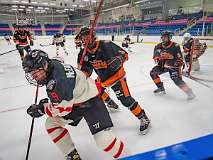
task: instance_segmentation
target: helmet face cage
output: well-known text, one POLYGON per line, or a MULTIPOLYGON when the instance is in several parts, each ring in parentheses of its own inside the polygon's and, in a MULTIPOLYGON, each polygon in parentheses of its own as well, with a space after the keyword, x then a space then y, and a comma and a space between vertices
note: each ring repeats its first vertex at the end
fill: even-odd
POLYGON ((165 31, 161 33, 161 38, 164 36, 168 36, 169 40, 173 39, 172 38, 172 33, 169 31, 165 31))
POLYGON ((37 50, 32 50, 24 59, 22 63, 23 68, 25 72, 25 76, 29 83, 33 85, 38 86, 36 85, 43 86, 45 84, 46 80, 36 81, 33 77, 31 73, 33 70, 40 69, 44 69, 45 65, 47 65, 49 63, 50 59, 48 57, 47 53, 44 52, 44 51, 36 49, 37 50))
MULTIPOLYGON (((80 29, 79 36, 79 37, 82 42, 83 45, 85 43, 83 37, 85 37, 89 35, 90 29, 89 27, 83 27, 80 29)), ((93 31, 92 35, 91 39, 92 37, 91 41, 92 39, 92 42, 96 40, 96 36, 95 31, 93 31)))

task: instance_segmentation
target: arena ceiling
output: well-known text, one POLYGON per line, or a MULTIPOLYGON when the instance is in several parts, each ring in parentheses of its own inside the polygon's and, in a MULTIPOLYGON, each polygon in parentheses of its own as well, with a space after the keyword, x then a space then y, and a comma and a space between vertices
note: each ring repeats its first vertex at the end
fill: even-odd
MULTIPOLYGON (((97 6, 97 3, 101 0, 0 0, 0 13, 4 13, 11 14, 23 12, 26 13, 49 14, 71 14, 76 11, 82 10, 86 10, 88 11, 93 7, 97 6)), ((119 6, 127 4, 143 2, 149 0, 104 0, 104 4, 103 8, 106 9, 117 6, 119 6)))
POLYGON ((96 0, 0 0, 0 12, 2 13, 24 12, 31 13, 29 12, 34 12, 40 14, 51 13, 53 12, 57 14, 58 13, 62 13, 64 14, 71 11, 71 12, 77 9, 82 9, 89 8, 89 6, 94 5, 96 4, 96 0))

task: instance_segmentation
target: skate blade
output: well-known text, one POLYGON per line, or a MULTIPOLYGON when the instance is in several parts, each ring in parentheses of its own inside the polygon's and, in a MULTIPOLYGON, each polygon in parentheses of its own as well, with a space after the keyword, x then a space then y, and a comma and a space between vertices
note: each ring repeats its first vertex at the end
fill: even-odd
POLYGON ((120 108, 114 109, 116 108, 108 108, 108 110, 111 114, 112 113, 120 112, 122 110, 120 108))
POLYGON ((195 99, 197 97, 195 96, 191 97, 189 97, 188 96, 187 101, 191 101, 195 99))
POLYGON ((163 95, 167 93, 164 91, 158 93, 154 93, 154 95, 163 95))

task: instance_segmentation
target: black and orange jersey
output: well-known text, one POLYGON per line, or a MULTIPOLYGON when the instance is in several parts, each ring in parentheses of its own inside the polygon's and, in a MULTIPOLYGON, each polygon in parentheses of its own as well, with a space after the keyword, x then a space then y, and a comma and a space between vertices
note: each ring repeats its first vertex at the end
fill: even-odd
POLYGON ((187 42, 183 44, 183 49, 185 54, 189 54, 190 53, 192 48, 193 38, 191 38, 191 39, 187 41, 187 42))
POLYGON ((183 43, 183 48, 185 55, 185 59, 190 59, 190 55, 191 56, 194 58, 198 58, 205 52, 206 48, 207 48, 206 43, 201 43, 198 38, 191 38, 191 39, 184 44, 183 43))
POLYGON ((158 62, 159 65, 163 67, 179 67, 180 64, 182 64, 183 60, 180 47, 177 43, 170 41, 170 43, 166 46, 165 46, 161 43, 155 46, 153 59, 158 62))
MULTIPOLYGON (((111 85, 121 78, 125 75, 125 72, 123 66, 120 66, 117 70, 113 71, 110 69, 109 65, 109 61, 114 57, 124 55, 126 61, 128 58, 128 53, 120 47, 112 42, 113 41, 107 41, 99 40, 101 41, 96 41, 95 46, 94 45, 93 49, 87 49, 87 52, 82 65, 81 68, 81 70, 87 74, 89 76, 92 74, 93 70, 94 70, 100 79, 102 86, 107 86, 111 85)), ((82 56, 84 49, 81 49, 78 56, 78 65, 80 62, 80 60, 82 56)))
POLYGON ((16 44, 23 45, 23 46, 28 44, 28 42, 27 38, 30 40, 32 40, 32 37, 29 31, 25 30, 21 31, 21 32, 17 30, 17 32, 16 30, 13 36, 13 39, 16 44))

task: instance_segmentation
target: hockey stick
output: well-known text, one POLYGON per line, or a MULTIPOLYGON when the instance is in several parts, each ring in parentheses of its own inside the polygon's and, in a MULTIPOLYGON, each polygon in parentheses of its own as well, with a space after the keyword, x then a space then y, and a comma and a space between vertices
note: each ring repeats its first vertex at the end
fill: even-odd
POLYGON ((83 61, 85 57, 87 52, 87 48, 91 39, 93 33, 97 22, 98 17, 100 13, 101 8, 104 1, 105 0, 100 0, 100 2, 98 8, 97 8, 95 17, 89 32, 89 35, 87 37, 84 49, 82 56, 80 60, 80 66, 79 64, 80 69, 83 63, 83 61))
POLYGON ((188 76, 190 76, 190 74, 192 66, 193 60, 194 48, 195 42, 193 38, 192 45, 190 53, 190 58, 188 72, 188 76))
POLYGON ((40 44, 41 47, 45 47, 53 45, 54 44, 45 44, 47 45, 43 44, 40 44))
POLYGON ((0 56, 6 54, 10 53, 17 50, 18 49, 15 49, 8 51, 0 54, 0 56))
MULTIPOLYGON (((34 125, 34 119, 35 119, 33 116, 31 124, 30 134, 28 142, 27 152, 25 160, 28 160, 29 154, 31 143, 32 136, 34 125)), ((39 85, 37 85, 36 92, 35 101, 35 105, 37 103, 38 95, 38 91, 39 85)))
POLYGON ((197 78, 187 74, 183 73, 183 76, 192 80, 204 86, 213 90, 213 87, 203 82, 202 80, 198 79, 197 78))

